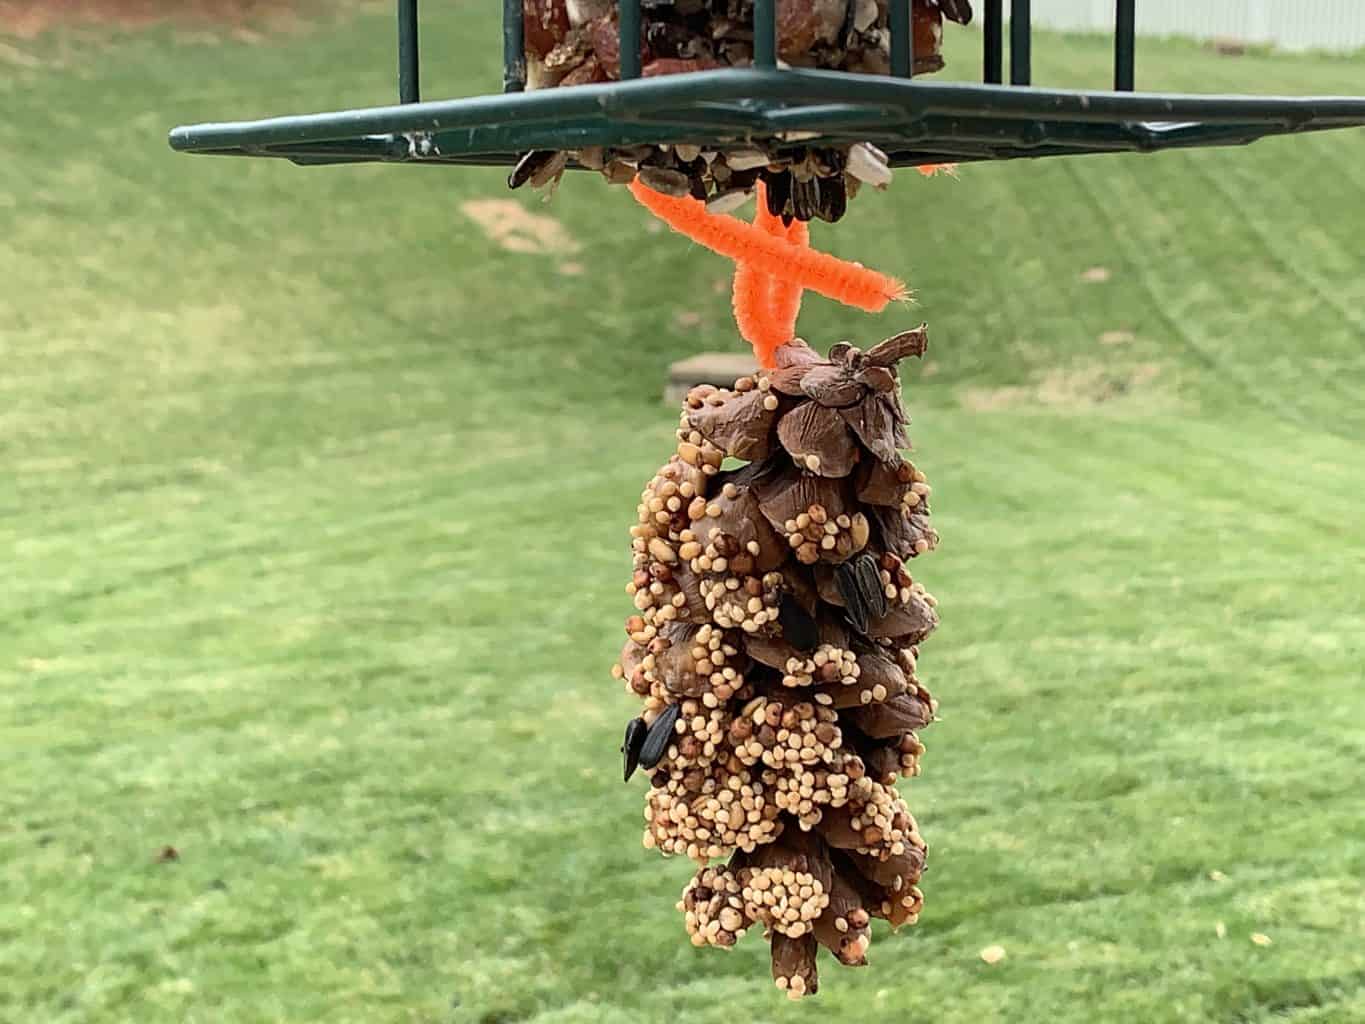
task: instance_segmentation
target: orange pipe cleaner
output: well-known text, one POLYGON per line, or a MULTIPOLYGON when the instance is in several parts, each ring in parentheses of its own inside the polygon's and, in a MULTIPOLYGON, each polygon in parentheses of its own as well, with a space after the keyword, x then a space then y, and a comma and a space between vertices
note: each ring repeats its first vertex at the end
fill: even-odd
POLYGON ((771 352, 779 345, 786 342, 777 342, 769 332, 771 324, 768 317, 769 279, 750 264, 740 261, 736 265, 733 283, 732 303, 734 316, 740 335, 752 346, 761 366, 770 367, 771 352))
MULTIPOLYGON (((889 302, 909 297, 903 282, 860 265, 809 249, 809 225, 799 220, 786 224, 768 211, 765 186, 761 181, 756 188, 756 213, 752 226, 729 216, 709 214, 701 200, 671 197, 649 189, 637 180, 629 185, 634 198, 675 231, 736 262, 731 305, 740 335, 751 345, 761 366, 773 368, 777 349, 792 341, 805 289, 870 312, 881 312, 889 302)), ((927 178, 943 172, 956 176, 957 164, 925 164, 915 169, 927 178)))
POLYGON ((672 228, 712 250, 737 262, 748 262, 760 273, 794 284, 845 304, 871 312, 880 312, 892 301, 906 297, 907 292, 903 282, 857 264, 807 248, 787 239, 772 236, 756 225, 746 224, 732 217, 707 213, 702 202, 689 197, 675 198, 653 191, 637 181, 628 186, 638 201, 672 228))
MULTIPOLYGON (((793 339, 803 291, 800 284, 778 279, 762 273, 747 262, 737 262, 734 283, 734 309, 741 336, 752 345, 761 366, 773 367, 775 350, 793 339)), ((780 217, 773 216, 767 209, 765 186, 760 182, 757 189, 757 207, 754 224, 772 237, 781 238, 804 248, 809 244, 808 225, 798 220, 784 226, 780 217)))
MULTIPOLYGON (((770 281, 770 307, 777 331, 783 337, 773 349, 795 338, 796 324, 802 303, 803 289, 799 284, 773 277, 770 281)), ((809 227, 806 222, 794 221, 789 225, 783 226, 780 218, 773 217, 766 211, 766 202, 760 197, 760 204, 763 226, 771 231, 778 230, 784 231, 787 240, 803 247, 809 247, 809 227)))

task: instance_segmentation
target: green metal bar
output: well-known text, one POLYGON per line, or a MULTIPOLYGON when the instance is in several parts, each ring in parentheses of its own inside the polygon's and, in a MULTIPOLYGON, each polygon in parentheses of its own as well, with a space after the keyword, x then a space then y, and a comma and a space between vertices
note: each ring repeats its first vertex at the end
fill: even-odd
POLYGON ((915 57, 913 22, 913 7, 911 1, 907 0, 906 6, 909 11, 907 29, 907 41, 905 45, 906 55, 909 71, 906 77, 913 77, 913 72, 915 57))
POLYGON ((503 0, 503 93, 519 93, 524 90, 526 81, 526 63, 524 43, 524 29, 522 0, 503 0))
POLYGON ((802 145, 812 140, 785 142, 779 137, 786 132, 818 132, 823 136, 834 134, 846 136, 848 141, 875 141, 874 136, 898 138, 911 117, 905 110, 883 105, 824 104, 820 105, 757 110, 747 107, 672 107, 642 114, 636 122, 656 128, 666 125, 679 136, 677 141, 688 141, 685 134, 714 145, 717 136, 725 137, 733 145, 743 145, 747 139, 764 136, 776 137, 777 147, 802 145))
POLYGON ((636 125, 657 125, 665 123, 676 126, 688 125, 692 133, 721 135, 737 145, 747 137, 774 134, 777 130, 773 117, 777 111, 750 104, 691 103, 680 98, 676 104, 639 110, 633 114, 629 123, 636 125))
POLYGON ((271 147, 272 153, 280 155, 318 157, 342 157, 373 160, 406 160, 410 152, 408 140, 400 135, 371 135, 351 139, 308 143, 271 147))
POLYGON ((628 137, 634 123, 651 117, 655 112, 715 104, 718 116, 739 111, 748 119, 775 111, 825 104, 874 105, 898 111, 903 122, 927 115, 1099 123, 1134 121, 1277 125, 1287 128, 1365 126, 1365 98, 1327 97, 1299 98, 1066 91, 926 81, 800 69, 780 70, 730 69, 612 83, 412 104, 246 122, 178 127, 169 142, 177 150, 201 150, 337 140, 361 136, 505 128, 514 135, 518 130, 552 133, 558 123, 596 122, 600 133, 628 137))
POLYGON ((604 126, 600 120, 585 116, 578 118, 567 118, 531 125, 502 123, 435 133, 430 137, 441 159, 461 155, 504 151, 524 153, 529 150, 546 149, 574 149, 590 145, 626 145, 686 142, 694 138, 702 145, 710 135, 709 126, 661 120, 651 124, 621 123, 604 126))
POLYGON ((641 74, 641 0, 619 0, 619 50, 620 76, 622 80, 638 79, 641 74))
MULTIPOLYGON (((927 148, 899 149, 895 136, 881 142, 895 167, 916 166, 928 163, 995 161, 1060 156, 1129 152, 1147 153, 1182 148, 1225 147, 1250 144, 1258 139, 1301 131, 1326 130, 1326 125, 1301 127, 1253 125, 1180 125, 1177 131, 1156 130, 1146 125, 1133 125, 1127 136, 1110 132, 1100 139, 1081 132, 1075 142, 1064 132, 1077 126, 1061 122, 1042 126, 1052 141, 1020 145, 1008 139, 1001 140, 989 131, 970 139, 950 138, 930 139, 927 148)), ((511 166, 523 154, 514 150, 443 154, 419 159, 361 153, 346 156, 343 150, 315 153, 287 148, 213 150, 214 155, 287 159, 300 167, 381 162, 438 167, 467 166, 511 166)), ((877 136, 859 132, 857 138, 877 142, 877 136)), ((909 141, 902 136, 899 146, 909 141)))
MULTIPOLYGON (((1145 124, 1111 127, 1100 137, 1076 129, 1076 124, 1061 122, 1041 124, 1039 137, 1047 141, 1022 143, 1001 137, 986 124, 969 131, 966 137, 943 136, 932 140, 927 147, 903 148, 910 139, 891 137, 880 142, 897 168, 948 161, 959 162, 1012 160, 1105 153, 1152 153, 1194 147, 1247 145, 1257 139, 1299 131, 1317 131, 1319 127, 1268 127, 1261 124, 1227 124, 1223 127, 1184 123, 1173 131, 1145 124)), ((344 147, 320 152, 284 146, 261 149, 216 149, 216 156, 284 158, 303 167, 371 162, 394 162, 431 167, 509 167, 522 155, 514 150, 488 150, 478 153, 444 153, 415 160, 389 153, 349 152, 344 147)), ((944 128, 941 123, 921 127, 935 135, 944 128)), ((859 138, 878 143, 877 136, 859 133, 859 138)))
POLYGON ((401 103, 408 104, 420 102, 420 60, 418 14, 418 0, 398 0, 399 64, 399 90, 401 103))
POLYGON ((898 136, 911 119, 906 110, 886 105, 821 104, 774 110, 766 115, 765 119, 775 132, 804 131, 826 131, 831 125, 861 138, 866 129, 898 136))
POLYGON ((1181 124, 1138 124, 1131 127, 1141 140, 1142 151, 1153 152, 1165 149, 1207 146, 1244 145, 1263 137, 1306 131, 1322 130, 1327 126, 1300 126, 1285 124, 1278 125, 1185 123, 1181 124))
MULTIPOLYGON (((372 163, 376 162, 375 158, 364 156, 355 157, 335 156, 314 157, 310 156, 279 155, 298 166, 305 167, 326 167, 372 163)), ((247 153, 242 155, 258 157, 263 156, 273 156, 277 154, 261 153, 247 153)))
MULTIPOLYGON (((961 118, 927 118, 902 131, 880 135, 857 126, 851 135, 830 134, 830 139, 881 141, 895 167, 948 161, 965 162, 1121 152, 1153 152, 1177 148, 1244 145, 1263 137, 1327 127, 1315 125, 1299 126, 1246 123, 1225 125, 1122 123, 1098 126, 1066 122, 1032 122, 1027 140, 1015 137, 1016 122, 961 118)), ((418 159, 411 158, 406 140, 400 136, 367 138, 335 143, 204 150, 215 155, 282 158, 302 166, 379 162, 418 164, 433 166, 508 166, 521 156, 518 148, 488 149, 475 153, 441 152, 418 159)), ((684 139, 689 128, 659 125, 660 138, 684 139)), ((436 137, 443 147, 457 147, 463 140, 460 132, 436 137)), ((499 127, 475 141, 495 144, 497 134, 508 135, 507 127, 499 127)))
POLYGON ((757 69, 776 68, 777 52, 776 9, 775 0, 754 0, 754 64, 757 69))
MULTIPOLYGON (((1290 125, 1238 124, 1216 125, 1185 124, 1170 126, 1138 124, 1108 126, 1099 137, 1070 122, 1037 123, 1037 132, 1027 141, 1019 141, 984 124, 969 132, 970 138, 936 134, 944 130, 941 122, 912 126, 923 138, 905 133, 883 137, 858 129, 853 137, 835 132, 827 137, 834 141, 866 140, 876 142, 889 153, 893 166, 918 166, 926 163, 992 161, 1119 152, 1155 152, 1169 149, 1245 145, 1261 138, 1304 131, 1328 130, 1331 125, 1290 125)), ((393 151, 367 152, 361 147, 350 153, 346 145, 319 151, 289 147, 234 148, 198 151, 206 154, 245 157, 282 158, 301 166, 383 162, 436 167, 467 166, 511 166, 524 154, 516 149, 487 150, 471 153, 443 152, 419 158, 410 157, 405 139, 395 139, 393 151)), ((684 137, 685 128, 668 137, 676 140, 684 137)), ((659 126, 659 131, 671 130, 671 126, 659 126)))
POLYGON ((932 140, 935 146, 950 151, 960 146, 968 152, 985 148, 1006 148, 1010 150, 1034 150, 1061 144, 1084 146, 1087 151, 1125 151, 1143 148, 1150 134, 1140 122, 1120 122, 1102 125, 1039 121, 1029 125, 1029 131, 1021 137, 1017 132, 1017 122, 1004 119, 938 118, 926 118, 921 126, 926 138, 932 140))
POLYGON ((1114 90, 1130 92, 1135 89, 1135 39, 1136 5, 1135 0, 1116 0, 1115 68, 1114 79, 1114 90))
POLYGON ((1010 24, 1010 84, 1027 86, 1031 84, 1031 0, 1012 0, 1010 24))
POLYGON ((985 7, 983 33, 983 80, 990 84, 1003 84, 1003 0, 986 0, 985 7))
POLYGON ((911 18, 911 0, 891 0, 889 9, 890 53, 891 75, 900 78, 911 78, 913 69, 913 34, 911 18))
POLYGON ((316 163, 329 162, 406 162, 410 152, 408 141, 400 136, 367 136, 348 140, 262 147, 238 147, 204 151, 212 155, 282 157, 297 161, 307 160, 316 163))
MULTIPOLYGON (((919 142, 901 135, 899 145, 894 135, 882 141, 893 165, 898 167, 917 166, 929 163, 1022 159, 1048 156, 1102 154, 1123 151, 1149 153, 1178 148, 1247 145, 1262 137, 1270 137, 1302 131, 1328 130, 1326 126, 1299 127, 1254 125, 1179 125, 1174 132, 1142 124, 1126 125, 1126 142, 1114 132, 1108 132, 1101 140, 1076 142, 1064 132, 1076 126, 1061 122, 1043 126, 1050 135, 1056 131, 1056 142, 1018 146, 996 140, 960 144, 939 139, 927 139, 930 148, 903 149, 905 142, 919 142)), ((453 153, 407 163, 434 166, 507 166, 515 163, 521 154, 514 151, 465 154, 453 153)), ((859 128, 843 141, 878 141, 878 137, 859 128)), ((672 137, 679 140, 683 135, 679 132, 672 137)), ((276 155, 259 153, 237 155, 276 155)), ((1089 139, 1083 132, 1078 138, 1089 139)))

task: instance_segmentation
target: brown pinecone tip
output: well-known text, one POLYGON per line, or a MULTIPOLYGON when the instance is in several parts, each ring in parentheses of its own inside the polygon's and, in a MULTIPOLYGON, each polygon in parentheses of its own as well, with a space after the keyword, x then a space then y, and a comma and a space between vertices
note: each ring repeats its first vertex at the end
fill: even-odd
MULTIPOLYGON (((869 367, 893 368, 903 359, 909 357, 922 357, 928 349, 927 323, 922 323, 915 328, 893 335, 864 352, 849 342, 838 342, 830 348, 827 359, 829 363, 844 367, 853 373, 869 367)), ((796 338, 774 352, 777 369, 782 369, 822 362, 816 351, 800 338, 796 338)))
POLYGON ((889 367, 908 357, 922 358, 928 347, 927 323, 922 323, 915 328, 895 335, 879 343, 866 353, 866 362, 871 365, 889 367))

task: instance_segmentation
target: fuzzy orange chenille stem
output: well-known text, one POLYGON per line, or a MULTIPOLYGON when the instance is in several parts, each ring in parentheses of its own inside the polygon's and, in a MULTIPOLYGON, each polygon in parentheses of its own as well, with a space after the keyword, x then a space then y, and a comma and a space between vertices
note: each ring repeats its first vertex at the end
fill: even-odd
POLYGON ((786 341, 776 342, 773 332, 768 301, 770 279, 747 263, 739 262, 735 269, 732 300, 734 317, 741 337, 752 346, 760 365, 766 368, 772 368, 772 351, 786 341))
MULTIPOLYGON (((800 311, 804 289, 797 283, 774 278, 770 282, 770 306, 771 316, 776 326, 776 333, 782 337, 776 348, 796 337, 796 323, 800 311)), ((805 248, 809 246, 809 225, 805 222, 794 220, 790 225, 782 226, 780 218, 773 217, 767 212, 766 204, 760 195, 759 206, 764 227, 771 232, 782 231, 787 240, 805 248)))
MULTIPOLYGON (((741 261, 737 264, 734 280, 733 303, 735 319, 741 335, 753 348, 760 364, 770 369, 775 365, 774 352, 795 338, 795 326, 800 307, 803 288, 798 284, 781 281, 759 271, 749 263, 741 261)), ((757 189, 757 206, 754 224, 771 236, 784 239, 805 248, 809 243, 808 225, 798 220, 786 225, 768 211, 764 186, 760 183, 757 189)))
POLYGON ((795 284, 845 304, 871 312, 880 312, 892 301, 906 297, 907 291, 903 283, 889 276, 768 234, 758 227, 724 215, 709 214, 700 200, 666 196, 635 181, 629 187, 637 200, 672 228, 719 254, 738 262, 748 262, 761 273, 795 284))

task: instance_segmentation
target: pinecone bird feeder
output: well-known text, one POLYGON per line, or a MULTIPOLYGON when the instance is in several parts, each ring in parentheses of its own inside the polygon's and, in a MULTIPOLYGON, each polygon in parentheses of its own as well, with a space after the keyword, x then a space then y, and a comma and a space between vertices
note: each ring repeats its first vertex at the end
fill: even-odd
POLYGON ((910 574, 908 564, 938 542, 929 518, 930 489, 924 474, 906 459, 898 363, 925 350, 926 332, 922 326, 864 351, 837 344, 825 359, 795 339, 775 351, 775 368, 736 381, 733 389, 695 388, 684 402, 676 452, 648 483, 633 527, 634 573, 628 588, 636 604, 616 674, 644 703, 644 714, 625 730, 626 775, 638 765, 650 775, 644 844, 702 864, 678 904, 694 944, 729 946, 757 926, 770 938, 775 983, 796 998, 817 991, 816 948, 823 944, 843 965, 865 964, 872 917, 900 926, 917 920, 926 846, 894 781, 918 774, 921 730, 933 721, 936 703, 917 675, 919 647, 938 623, 934 600, 910 574))
POLYGON ((1009 85, 1005 85, 1003 0, 983 0, 983 85, 911 80, 940 68, 943 24, 972 22, 969 0, 504 0, 504 95, 421 102, 416 0, 399 0, 398 106, 174 129, 171 146, 187 152, 284 158, 303 165, 367 162, 509 165, 509 185, 551 188, 568 169, 596 170, 677 230, 735 262, 734 318, 762 368, 726 389, 694 388, 684 402, 675 452, 644 488, 633 533, 632 614, 616 674, 644 704, 622 743, 625 774, 647 773, 644 844, 700 864, 677 904, 694 945, 728 947, 756 927, 769 938, 774 982, 795 999, 817 992, 819 946, 845 966, 865 964, 874 917, 898 927, 918 919, 926 846, 896 783, 919 773, 920 731, 935 721, 936 703, 918 676, 919 648, 938 624, 936 602, 909 573, 911 561, 935 548, 926 476, 908 460, 899 366, 928 344, 923 325, 864 350, 839 342, 823 358, 794 334, 803 292, 808 290, 874 313, 906 294, 898 280, 810 249, 808 221, 837 222, 860 187, 887 188, 893 167, 937 168, 974 161, 1246 143, 1270 135, 1365 125, 1365 98, 1209 96, 1134 93, 1135 0, 1116 0, 1114 92, 1032 88, 1029 2, 1012 0, 1009 85), (752 225, 726 215, 756 196, 752 225))

